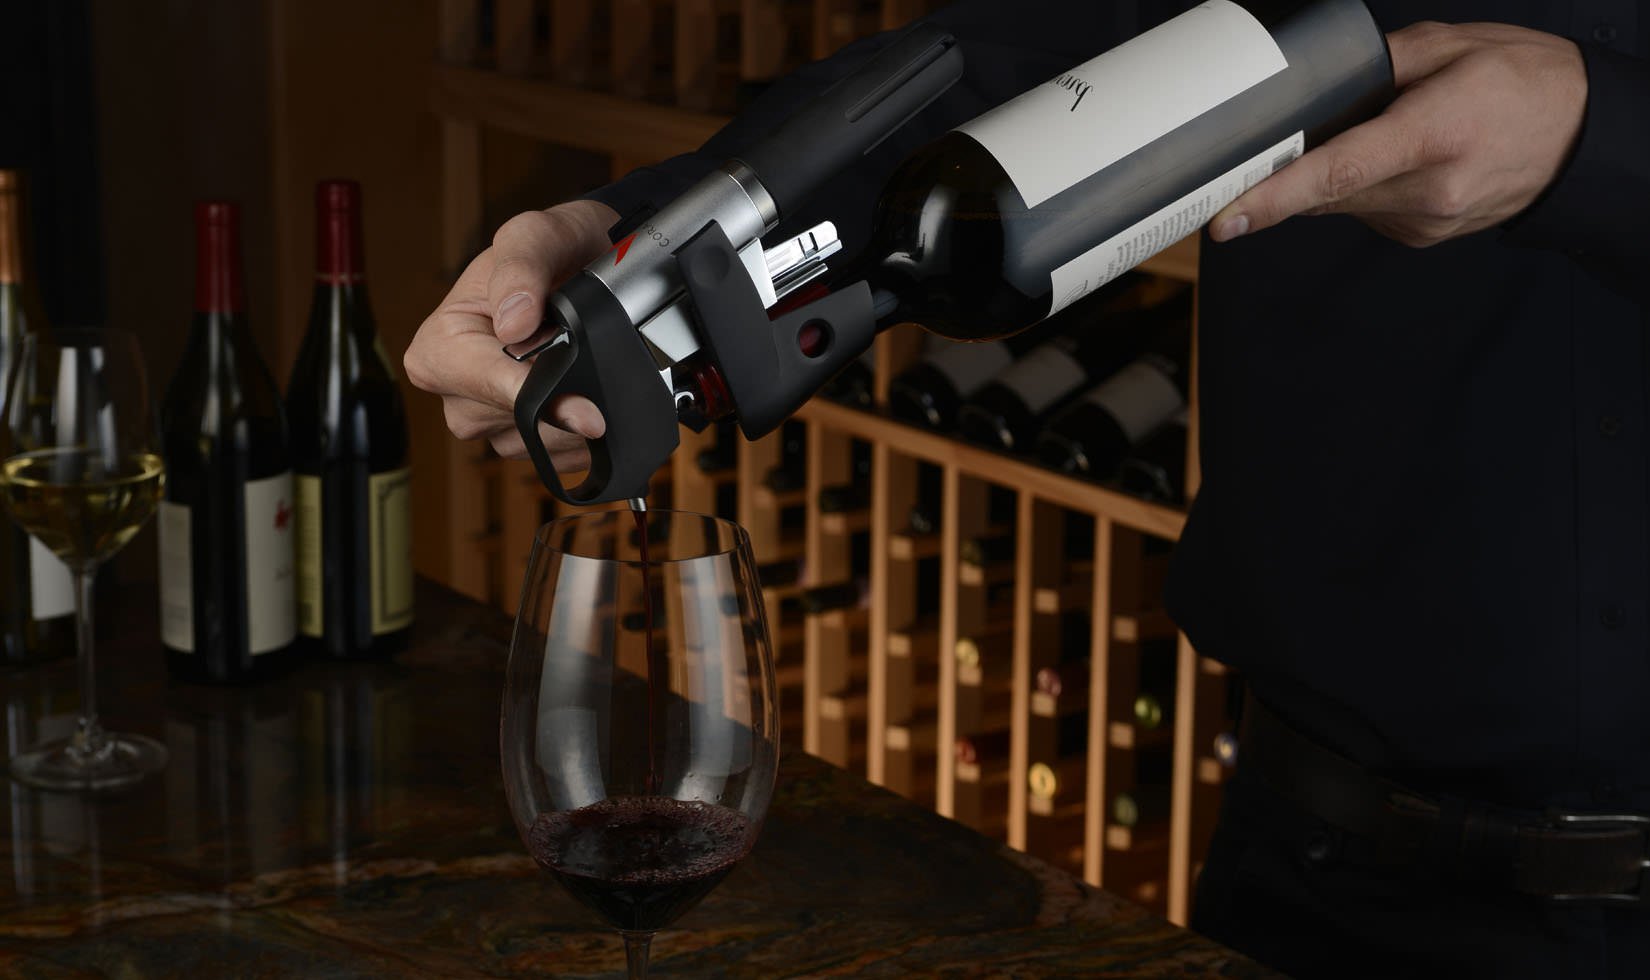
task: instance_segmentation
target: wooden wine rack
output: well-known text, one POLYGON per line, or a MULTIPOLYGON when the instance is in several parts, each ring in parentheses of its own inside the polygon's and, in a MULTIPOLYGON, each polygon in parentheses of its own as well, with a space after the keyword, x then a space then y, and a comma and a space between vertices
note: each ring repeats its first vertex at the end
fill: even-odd
MULTIPOLYGON (((1148 732, 1130 723, 1143 639, 1175 632, 1161 609, 1161 559, 1145 555, 1147 539, 1176 540, 1185 512, 865 412, 816 398, 798 416, 806 430, 806 487, 777 494, 763 480, 780 459, 778 436, 741 444, 733 472, 707 475, 692 462, 716 437, 682 430, 681 449, 654 481, 653 498, 679 509, 713 513, 731 480, 737 517, 750 533, 758 563, 803 559, 801 583, 765 591, 782 697, 783 737, 890 788, 1186 923, 1196 869, 1214 820, 1224 770, 1209 748, 1227 726, 1224 670, 1179 639, 1172 726, 1148 732), (1089 688, 1053 699, 1033 691, 1036 671, 1055 662, 1059 613, 1072 608, 1089 612, 1089 688), (1146 753, 1171 754, 1169 819, 1128 829, 1111 822, 1111 797, 1133 787, 1137 762, 1146 753), (962 541, 986 531, 988 487, 1014 491, 1013 560, 989 574, 961 562, 962 541), (869 608, 802 616, 784 611, 784 600, 806 586, 844 581, 858 572, 869 576, 869 608), (870 445, 869 508, 861 514, 821 513, 820 488, 849 480, 853 440, 870 445), (917 495, 917 466, 936 466, 942 474, 939 533, 915 537, 905 523, 917 495), (961 765, 952 750, 958 736, 999 727, 1010 731, 1007 759, 961 765), (1065 758, 1053 757, 1055 717, 1072 710, 1088 712, 1085 751, 1065 758), (917 562, 938 556, 938 610, 918 609, 917 562), (1092 560, 1062 561, 1068 524, 1090 520, 1092 560), (869 568, 850 567, 852 537, 869 533, 869 568), (978 660, 958 661, 958 640, 977 639, 978 660), (1033 794, 1029 775, 1039 761, 1040 790, 1033 794), (782 517, 804 511, 800 528, 782 517)), ((900 26, 935 4, 905 0, 549 0, 442 0, 441 59, 431 74, 430 103, 442 122, 444 257, 454 276, 483 243, 482 130, 488 128, 608 155, 614 175, 699 145, 724 122, 741 83, 764 82, 871 31, 900 26)), ((446 438, 449 578, 454 586, 514 611, 534 529, 558 511, 530 467, 446 438)), ((887 380, 917 354, 917 331, 899 327, 878 340, 875 378, 878 405, 885 401, 887 380)), ((1155 276, 1196 283, 1197 244, 1189 239, 1145 266, 1155 276)), ((1188 498, 1198 480, 1195 403, 1189 437, 1188 498)))

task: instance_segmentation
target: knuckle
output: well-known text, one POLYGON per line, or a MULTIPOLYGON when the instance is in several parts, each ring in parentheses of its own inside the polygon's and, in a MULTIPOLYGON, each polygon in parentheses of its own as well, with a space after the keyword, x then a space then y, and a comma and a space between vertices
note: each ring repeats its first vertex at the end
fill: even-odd
POLYGON ((467 402, 454 398, 444 399, 444 416, 450 432, 457 438, 463 441, 473 440, 489 433, 489 427, 468 410, 467 402))
POLYGON ((1423 204, 1423 209, 1426 214, 1436 219, 1455 221, 1465 216, 1470 206, 1469 189, 1459 178, 1448 177, 1437 182, 1426 195, 1423 204))
POLYGON ((1364 185, 1366 178, 1366 169, 1357 159, 1343 155, 1331 159, 1325 169, 1321 191, 1324 199, 1330 202, 1337 202, 1345 199, 1364 185))
POLYGON ((530 211, 518 214, 507 220, 496 230, 493 239, 493 246, 503 249, 523 240, 532 240, 543 234, 552 221, 544 211, 530 211))

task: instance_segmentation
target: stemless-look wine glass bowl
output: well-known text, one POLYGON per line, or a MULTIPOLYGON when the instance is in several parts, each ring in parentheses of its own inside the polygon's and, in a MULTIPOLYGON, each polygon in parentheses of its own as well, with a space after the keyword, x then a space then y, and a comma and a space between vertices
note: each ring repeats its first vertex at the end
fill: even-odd
POLYGON ((168 755, 163 745, 145 736, 107 732, 99 725, 96 709, 90 590, 96 567, 123 547, 153 514, 163 487, 164 471, 152 407, 138 344, 132 333, 114 329, 66 329, 26 336, 4 397, 5 424, 0 427, 0 498, 14 520, 68 565, 74 582, 80 677, 80 715, 74 735, 24 752, 10 759, 10 772, 20 781, 43 789, 98 790, 126 786, 164 767, 168 755))
POLYGON ((532 857, 578 899, 624 933, 632 979, 645 977, 650 937, 702 899, 752 847, 773 792, 778 752, 778 721, 770 643, 748 537, 738 525, 712 517, 670 511, 649 511, 645 534, 631 511, 608 511, 562 518, 540 528, 532 548, 508 664, 500 730, 502 765, 513 817, 532 857))

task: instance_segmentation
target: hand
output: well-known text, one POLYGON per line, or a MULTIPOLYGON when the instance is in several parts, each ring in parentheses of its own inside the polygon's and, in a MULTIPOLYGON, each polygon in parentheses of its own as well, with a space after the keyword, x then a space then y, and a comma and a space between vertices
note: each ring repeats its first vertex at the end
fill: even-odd
MULTIPOLYGON (((416 387, 442 396, 448 429, 461 440, 487 439, 502 457, 524 457, 527 451, 514 422, 513 404, 530 367, 505 356, 501 346, 527 339, 536 330, 544 314, 546 297, 559 285, 610 247, 605 231, 619 218, 611 208, 597 202, 581 200, 515 216, 497 230, 492 245, 470 263, 438 308, 423 322, 403 358, 408 378, 416 387)), ((579 471, 590 465, 585 438, 599 438, 606 428, 597 406, 582 397, 566 396, 552 403, 551 411, 562 429, 540 424, 540 434, 558 470, 579 471)))
POLYGON ((1333 138, 1241 195, 1211 221, 1211 237, 1218 242, 1266 228, 1296 214, 1350 213, 1383 235, 1410 246, 1424 247, 1499 224, 1527 208, 1555 179, 1578 139, 1587 98, 1587 77, 1579 49, 1569 40, 1529 29, 1493 23, 1454 25, 1421 22, 1388 35, 1398 97, 1382 114, 1333 138))

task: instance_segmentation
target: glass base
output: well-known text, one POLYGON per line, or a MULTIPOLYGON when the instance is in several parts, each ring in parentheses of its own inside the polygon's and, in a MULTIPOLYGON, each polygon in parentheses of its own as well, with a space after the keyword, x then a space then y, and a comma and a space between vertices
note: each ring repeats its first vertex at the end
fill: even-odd
POLYGON ((103 732, 101 742, 96 752, 87 752, 79 735, 44 743, 11 758, 9 769, 13 779, 38 789, 68 791, 106 790, 129 786, 164 768, 170 755, 164 745, 146 736, 103 732))

